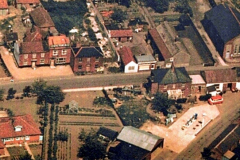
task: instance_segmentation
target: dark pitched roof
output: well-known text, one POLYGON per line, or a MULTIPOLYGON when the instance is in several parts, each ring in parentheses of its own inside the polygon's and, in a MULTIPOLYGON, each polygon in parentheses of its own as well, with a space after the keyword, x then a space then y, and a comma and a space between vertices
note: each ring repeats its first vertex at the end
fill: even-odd
POLYGON ((171 56, 170 52, 167 47, 161 36, 157 30, 156 28, 149 30, 149 33, 152 38, 158 49, 161 53, 164 59, 165 60, 172 57, 172 54, 171 56))
POLYGON ((119 133, 115 131, 104 127, 100 127, 97 133, 98 135, 102 135, 109 138, 110 140, 114 140, 117 136, 118 134, 119 133))
POLYGON ((206 83, 216 83, 233 82, 237 82, 237 71, 234 69, 221 69, 217 70, 207 70, 202 72, 203 76, 204 80, 205 78, 206 83))
POLYGON ((25 54, 28 53, 39 53, 48 51, 48 47, 47 42, 43 41, 38 41, 36 42, 22 42, 20 48, 20 53, 24 54, 25 52, 25 54))
POLYGON ((151 71, 151 75, 150 78, 151 82, 161 84, 171 84, 182 83, 186 83, 191 82, 191 79, 188 74, 185 68, 184 67, 181 67, 177 68, 170 68, 156 69, 151 71))
POLYGON ((224 4, 225 5, 221 4, 213 8, 205 13, 206 18, 211 21, 212 25, 213 24, 217 31, 219 35, 224 42, 225 43, 232 39, 240 34, 240 13, 236 10, 234 8, 230 8, 228 5, 224 4))
POLYGON ((131 49, 128 47, 124 46, 124 47, 120 49, 119 53, 122 61, 124 65, 126 65, 132 61, 135 62, 131 49))
POLYGON ((75 57, 79 58, 86 57, 103 57, 103 55, 100 47, 90 46, 83 46, 79 48, 73 48, 73 52, 75 53, 75 57))
POLYGON ((6 41, 14 41, 18 40, 18 34, 15 32, 13 32, 5 35, 7 36, 5 37, 6 39, 6 41))
POLYGON ((36 26, 41 27, 39 28, 43 28, 54 27, 55 26, 48 12, 44 8, 40 7, 37 8, 30 12, 30 16, 31 16, 36 26))

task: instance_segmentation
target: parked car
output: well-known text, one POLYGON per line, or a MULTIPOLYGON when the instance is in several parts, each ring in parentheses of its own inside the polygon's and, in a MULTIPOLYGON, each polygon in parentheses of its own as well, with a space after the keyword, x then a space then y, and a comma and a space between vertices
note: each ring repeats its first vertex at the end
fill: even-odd
POLYGON ((208 99, 208 103, 211 105, 219 104, 223 103, 223 97, 220 95, 215 95, 217 96, 212 96, 212 97, 208 99))

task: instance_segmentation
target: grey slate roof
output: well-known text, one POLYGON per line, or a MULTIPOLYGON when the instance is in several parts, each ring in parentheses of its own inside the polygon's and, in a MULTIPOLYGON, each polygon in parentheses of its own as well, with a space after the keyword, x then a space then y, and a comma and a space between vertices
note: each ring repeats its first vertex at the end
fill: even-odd
POLYGON ((183 67, 180 67, 176 68, 170 68, 156 69, 151 71, 151 77, 150 75, 151 82, 161 84, 171 84, 182 83, 186 83, 191 82, 191 79, 188 74, 185 68, 183 67))
POLYGON ((221 4, 217 6, 205 13, 206 18, 211 21, 212 25, 213 24, 219 35, 224 42, 225 43, 232 39, 240 34, 240 27, 239 23, 240 19, 240 13, 233 8, 230 9, 228 5, 225 5, 221 4), (237 20, 238 19, 238 22, 237 20))
POLYGON ((151 55, 144 55, 140 56, 135 56, 135 58, 138 63, 141 62, 150 62, 155 61, 156 62, 155 58, 151 55))
POLYGON ((157 136, 142 130, 135 128, 131 126, 124 126, 120 133, 119 134, 117 138, 119 140, 123 141, 127 143, 138 147, 148 151, 152 151, 159 140, 164 139, 162 138, 157 136))
POLYGON ((84 46, 80 48, 73 48, 73 50, 75 53, 75 57, 79 58, 86 57, 103 57, 102 51, 101 51, 100 47, 88 46, 84 46))

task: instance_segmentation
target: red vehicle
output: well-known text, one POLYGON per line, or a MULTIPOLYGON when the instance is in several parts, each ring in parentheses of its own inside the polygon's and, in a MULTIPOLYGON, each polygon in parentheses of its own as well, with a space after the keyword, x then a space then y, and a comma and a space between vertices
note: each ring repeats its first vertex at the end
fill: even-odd
POLYGON ((212 105, 219 104, 223 103, 223 97, 220 95, 215 95, 217 96, 212 96, 212 97, 208 99, 209 104, 212 105))

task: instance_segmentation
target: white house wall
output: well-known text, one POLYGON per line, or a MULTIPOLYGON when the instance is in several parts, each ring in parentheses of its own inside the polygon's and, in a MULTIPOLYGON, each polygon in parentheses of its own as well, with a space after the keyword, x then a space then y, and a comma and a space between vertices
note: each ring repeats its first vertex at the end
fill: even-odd
POLYGON ((236 82, 236 87, 239 91, 240 89, 240 82, 236 82))
POLYGON ((125 64, 124 71, 126 73, 134 73, 138 72, 138 64, 134 63, 136 62, 131 61, 131 62, 126 65, 125 64), (129 67, 134 67, 134 69, 133 70, 129 70, 129 67))
POLYGON ((219 90, 222 91, 223 91, 223 83, 209 83, 211 84, 206 84, 206 88, 207 87, 215 85, 219 85, 219 90))

